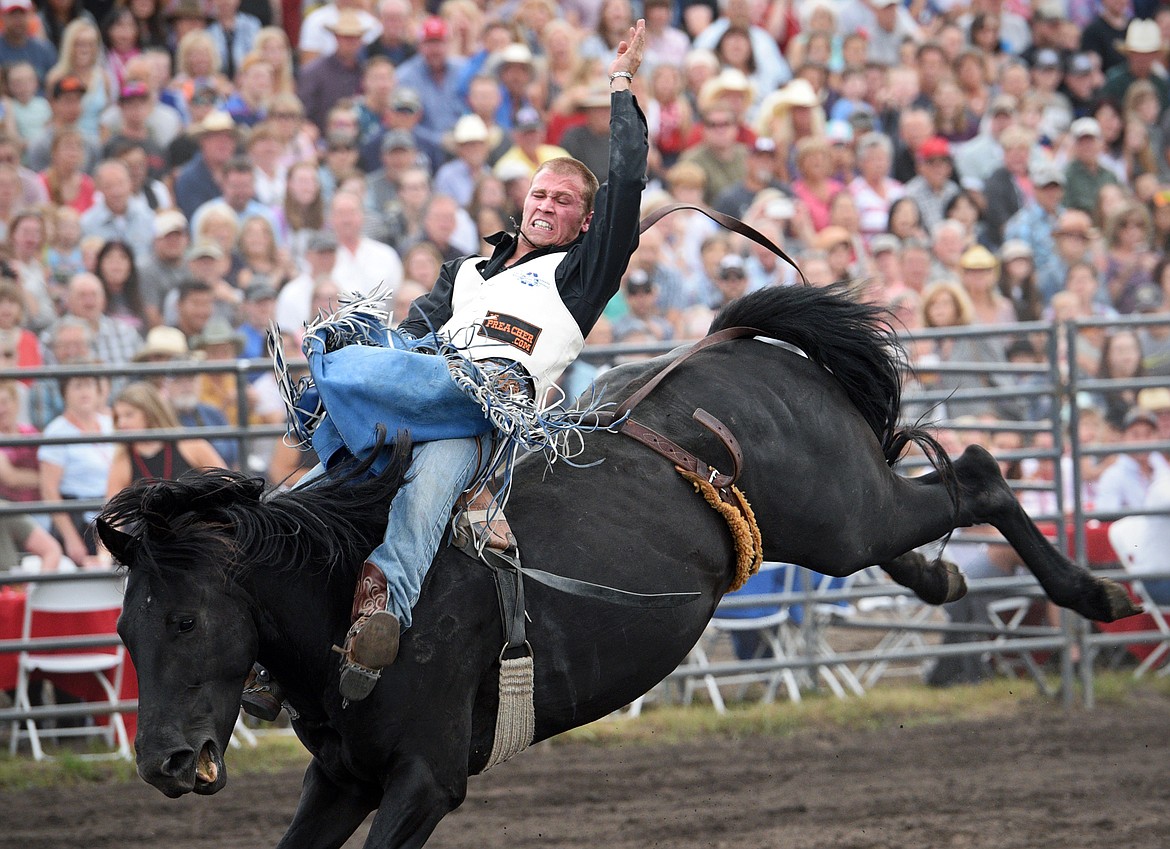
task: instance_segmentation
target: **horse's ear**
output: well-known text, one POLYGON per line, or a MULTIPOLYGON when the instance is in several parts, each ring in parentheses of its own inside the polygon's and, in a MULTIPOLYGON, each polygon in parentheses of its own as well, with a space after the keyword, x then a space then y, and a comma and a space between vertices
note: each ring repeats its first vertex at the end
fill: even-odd
POLYGON ((116 528, 100 517, 95 521, 99 537, 103 545, 111 554, 117 562, 127 566, 132 565, 138 553, 139 543, 138 539, 116 528))

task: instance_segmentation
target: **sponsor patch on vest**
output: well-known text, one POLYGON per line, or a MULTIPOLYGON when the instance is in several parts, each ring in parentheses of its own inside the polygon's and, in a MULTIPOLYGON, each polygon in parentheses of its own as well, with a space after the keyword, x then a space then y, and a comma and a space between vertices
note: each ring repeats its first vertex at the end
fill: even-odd
POLYGON ((529 271, 522 274, 518 277, 518 282, 529 287, 542 287, 547 285, 543 278, 535 271, 529 271))
POLYGON ((477 334, 508 344, 526 354, 531 354, 542 331, 541 328, 511 315, 495 312, 489 312, 478 329, 477 334))

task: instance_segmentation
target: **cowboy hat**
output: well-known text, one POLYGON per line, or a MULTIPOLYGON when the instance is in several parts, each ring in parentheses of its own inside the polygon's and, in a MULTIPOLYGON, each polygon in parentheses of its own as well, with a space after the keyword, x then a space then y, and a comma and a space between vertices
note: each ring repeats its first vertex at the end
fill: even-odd
POLYGON ((1146 54, 1155 53, 1161 53, 1163 49, 1160 26, 1153 20, 1143 19, 1133 19, 1128 25, 1124 42, 1115 42, 1117 49, 1124 53, 1146 54))
POLYGON ((153 233, 155 238, 159 238, 175 232, 186 232, 188 228, 188 220, 180 210, 172 209, 160 212, 156 214, 153 225, 153 233))
POLYGON ((821 105, 821 101, 811 83, 803 78, 796 78, 779 90, 780 102, 790 107, 798 106, 812 108, 821 105))
POLYGON ((782 88, 767 95, 760 104, 757 115, 757 132, 761 135, 771 135, 773 120, 787 113, 794 107, 803 107, 816 108, 822 105, 813 86, 805 79, 799 78, 793 80, 782 88))
POLYGON ((721 97, 729 93, 744 94, 749 102, 754 99, 754 88, 746 75, 734 68, 726 68, 716 76, 708 80, 701 86, 697 101, 700 113, 704 111, 711 106, 721 97))
POLYGON ((367 28, 365 23, 355 11, 347 9, 338 12, 337 21, 325 25, 326 28, 336 36, 362 37, 366 34, 367 28))
POLYGON ((999 265, 999 261, 984 245, 976 244, 969 248, 961 255, 959 263, 960 267, 965 270, 996 270, 999 265))
POLYGON ((535 59, 529 47, 522 43, 512 42, 495 53, 490 59, 488 71, 493 74, 497 73, 504 65, 522 65, 527 67, 531 74, 535 69, 535 59))
POLYGON ((480 116, 472 113, 459 118, 452 130, 443 137, 443 147, 450 152, 454 152, 459 146, 466 143, 483 142, 487 144, 489 149, 497 146, 502 138, 502 131, 497 127, 489 128, 480 116))
POLYGON ((237 353, 243 349, 245 339, 242 334, 235 330, 227 319, 219 316, 213 316, 206 324, 202 333, 195 335, 191 340, 191 348, 197 350, 203 350, 210 346, 222 344, 231 344, 236 348, 237 353))
POLYGON ((185 336, 182 331, 174 327, 164 325, 160 325, 151 329, 147 334, 144 344, 133 356, 133 362, 141 362, 152 359, 184 360, 189 358, 191 353, 185 336))
POLYGON ((237 127, 235 121, 228 112, 217 109, 209 112, 202 121, 192 127, 189 132, 191 136, 196 137, 219 132, 237 133, 237 127))

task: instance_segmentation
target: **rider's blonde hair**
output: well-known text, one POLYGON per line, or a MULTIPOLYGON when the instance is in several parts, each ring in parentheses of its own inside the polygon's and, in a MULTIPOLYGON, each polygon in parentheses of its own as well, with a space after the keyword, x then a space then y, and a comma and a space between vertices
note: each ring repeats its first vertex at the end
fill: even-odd
POLYGON ((582 198, 585 215, 593 210, 595 197, 599 187, 598 179, 589 168, 577 159, 570 157, 556 157, 541 164, 535 171, 533 179, 542 172, 547 171, 559 176, 572 177, 578 178, 582 186, 582 198))

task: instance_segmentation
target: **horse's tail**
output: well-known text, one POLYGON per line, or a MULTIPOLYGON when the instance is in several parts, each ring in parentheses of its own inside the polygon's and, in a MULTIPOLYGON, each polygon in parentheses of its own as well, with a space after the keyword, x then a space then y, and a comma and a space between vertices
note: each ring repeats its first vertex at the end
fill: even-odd
POLYGON ((909 444, 917 444, 945 480, 954 480, 950 460, 935 438, 919 425, 902 428, 898 426, 901 403, 901 368, 905 354, 890 323, 889 313, 881 307, 860 303, 847 296, 843 285, 820 288, 808 286, 767 287, 727 304, 714 319, 708 332, 736 326, 757 328, 769 337, 797 346, 813 361, 832 373, 878 438, 887 465, 894 465, 909 444))

